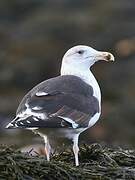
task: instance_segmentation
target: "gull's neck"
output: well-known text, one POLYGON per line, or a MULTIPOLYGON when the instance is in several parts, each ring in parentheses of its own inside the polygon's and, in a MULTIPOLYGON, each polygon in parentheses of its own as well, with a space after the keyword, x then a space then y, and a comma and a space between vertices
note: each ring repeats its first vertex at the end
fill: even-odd
POLYGON ((66 64, 67 65, 63 64, 62 63, 61 71, 61 75, 74 75, 81 78, 84 81, 88 84, 92 86, 94 92, 94 96, 99 100, 99 103, 101 103, 101 93, 100 88, 96 79, 92 73, 90 69, 85 70, 81 68, 75 67, 72 66, 72 67, 66 64))

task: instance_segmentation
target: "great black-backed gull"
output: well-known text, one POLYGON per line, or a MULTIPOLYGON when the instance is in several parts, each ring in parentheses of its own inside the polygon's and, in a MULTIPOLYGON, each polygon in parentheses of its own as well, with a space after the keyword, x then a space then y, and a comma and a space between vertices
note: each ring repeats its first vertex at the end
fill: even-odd
POLYGON ((74 47, 73 47, 66 52, 62 60, 61 71, 61 75, 47 80, 42 82, 35 87, 25 95, 20 104, 17 110, 15 119, 8 124, 5 128, 24 128, 29 129, 38 134, 44 138, 45 146, 45 150, 48 162, 50 159, 51 147, 49 141, 49 137, 53 138, 55 136, 68 138, 73 140, 73 150, 75 157, 75 163, 77 167, 79 164, 78 155, 79 149, 78 144, 78 140, 80 133, 81 133, 95 124, 99 118, 101 113, 101 95, 100 88, 95 78, 89 68, 96 62, 100 60, 110 61, 114 61, 114 57, 111 53, 98 51, 88 46, 79 45, 74 47))

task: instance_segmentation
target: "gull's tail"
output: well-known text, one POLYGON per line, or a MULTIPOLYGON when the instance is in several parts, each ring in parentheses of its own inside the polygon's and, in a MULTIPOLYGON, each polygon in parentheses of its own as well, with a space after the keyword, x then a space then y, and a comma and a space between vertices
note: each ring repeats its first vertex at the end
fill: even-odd
POLYGON ((8 124, 7 124, 5 128, 8 129, 10 129, 17 128, 15 124, 16 124, 16 121, 20 118, 16 117, 8 124))

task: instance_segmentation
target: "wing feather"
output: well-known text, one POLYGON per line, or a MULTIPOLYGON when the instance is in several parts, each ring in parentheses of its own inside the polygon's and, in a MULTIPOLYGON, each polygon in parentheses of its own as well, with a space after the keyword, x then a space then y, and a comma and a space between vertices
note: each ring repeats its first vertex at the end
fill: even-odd
MULTIPOLYGON (((31 123, 26 123, 25 126, 40 127, 53 127, 73 127, 73 123, 72 122, 76 123, 79 127, 87 127, 89 123, 90 118, 94 116, 98 111, 99 113, 99 103, 96 97, 93 96, 93 91, 92 87, 87 84, 80 79, 81 78, 74 77, 69 75, 69 76, 59 77, 48 80, 40 84, 30 91, 23 99, 19 106, 17 111, 17 115, 23 113, 24 115, 26 111, 31 113, 29 114, 31 119, 35 116, 40 121, 35 121, 31 120, 31 123), (40 114, 44 114, 47 116, 37 116, 40 114), (68 117, 71 121, 70 122, 65 120, 68 117), (42 117, 47 117, 45 118, 40 118, 42 117)), ((27 121, 25 122, 29 122, 28 115, 26 117, 27 121)))

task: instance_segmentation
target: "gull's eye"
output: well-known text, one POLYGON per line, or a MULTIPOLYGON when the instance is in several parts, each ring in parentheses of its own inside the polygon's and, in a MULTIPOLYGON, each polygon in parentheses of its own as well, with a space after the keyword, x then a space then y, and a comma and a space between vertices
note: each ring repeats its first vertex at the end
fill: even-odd
POLYGON ((81 55, 84 53, 84 50, 79 50, 77 53, 81 55))

